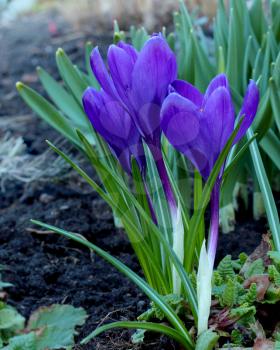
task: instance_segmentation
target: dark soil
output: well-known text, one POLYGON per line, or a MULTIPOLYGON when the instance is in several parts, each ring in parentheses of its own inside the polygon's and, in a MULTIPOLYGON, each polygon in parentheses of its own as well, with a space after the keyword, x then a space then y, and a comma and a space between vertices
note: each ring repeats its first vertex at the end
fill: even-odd
MULTIPOLYGON (((89 316, 86 325, 81 329, 80 338, 88 334, 100 324, 114 320, 132 320, 146 309, 148 303, 146 297, 132 284, 112 267, 97 256, 92 256, 89 251, 66 239, 53 234, 43 234, 29 222, 34 218, 81 234, 125 263, 135 271, 140 272, 139 266, 124 232, 115 228, 110 210, 98 196, 85 186, 74 173, 70 172, 59 178, 25 184, 10 180, 6 185, 6 191, 1 193, 0 210, 0 263, 8 266, 3 275, 3 280, 13 283, 13 287, 9 289, 9 302, 13 305, 26 317, 39 306, 57 303, 67 303, 85 308, 89 316)), ((37 89, 41 89, 35 74, 36 65, 41 65, 57 77, 54 55, 57 46, 63 46, 75 63, 83 64, 83 45, 90 35, 87 31, 76 39, 66 41, 67 36, 71 31, 71 26, 67 24, 56 14, 49 13, 21 18, 9 28, 0 28, 1 46, 0 77, 1 98, 0 103, 0 118, 11 118, 11 122, 2 131, 10 131, 14 134, 22 134, 27 145, 29 154, 41 154, 46 148, 45 139, 55 140, 58 134, 34 116, 17 95, 14 84, 17 80, 23 80, 37 89), (49 20, 55 20, 58 27, 57 37, 52 37, 47 30, 49 20), (13 118, 25 117, 30 114, 30 121, 14 125, 13 118)), ((259 244, 261 235, 267 231, 263 222, 253 222, 250 212, 239 216, 239 221, 235 231, 229 236, 221 236, 218 259, 227 254, 237 256, 240 251, 250 252, 259 244)), ((99 337, 83 348, 104 350, 119 349, 139 349, 169 350, 177 348, 172 342, 164 337, 150 337, 145 345, 133 346, 130 341, 131 331, 111 331, 99 337)), ((106 44, 107 36, 94 39, 106 44)))

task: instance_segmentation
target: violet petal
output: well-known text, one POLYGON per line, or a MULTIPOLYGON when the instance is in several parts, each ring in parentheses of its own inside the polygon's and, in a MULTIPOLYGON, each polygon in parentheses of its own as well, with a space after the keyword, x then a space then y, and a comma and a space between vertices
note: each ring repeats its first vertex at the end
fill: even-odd
POLYGON ((168 140, 176 149, 184 154, 194 165, 201 173, 205 178, 209 171, 207 148, 204 148, 208 141, 202 138, 201 131, 203 126, 200 123, 199 109, 189 100, 188 100, 176 93, 172 93, 164 101, 161 111, 161 126, 164 133, 168 140))
POLYGON ((189 83, 185 81, 181 80, 175 80, 171 85, 174 89, 177 92, 184 97, 188 99, 193 102, 196 106, 200 107, 202 105, 203 99, 203 95, 196 87, 189 83))
POLYGON ((210 96, 216 89, 220 87, 225 87, 228 91, 229 89, 229 85, 228 80, 225 74, 220 74, 218 75, 212 79, 212 80, 209 84, 205 93, 204 98, 203 104, 204 106, 206 102, 210 96))
POLYGON ((176 58, 166 42, 161 36, 153 36, 148 40, 139 54, 132 73, 132 98, 135 114, 135 122, 143 137, 145 137, 146 141, 159 143, 160 133, 160 108, 162 103, 168 92, 168 86, 176 77, 177 71, 176 58))
POLYGON ((235 143, 237 143, 245 134, 248 129, 251 125, 257 112, 259 101, 259 92, 258 88, 256 84, 253 80, 251 80, 248 86, 241 111, 240 112, 240 116, 244 116, 244 118, 239 130, 237 134, 235 139, 235 143))
POLYGON ((98 47, 95 47, 92 52, 90 56, 90 62, 92 70, 96 78, 100 85, 106 93, 115 98, 118 99, 118 95, 112 79, 108 72, 108 71, 101 56, 99 52, 98 47))

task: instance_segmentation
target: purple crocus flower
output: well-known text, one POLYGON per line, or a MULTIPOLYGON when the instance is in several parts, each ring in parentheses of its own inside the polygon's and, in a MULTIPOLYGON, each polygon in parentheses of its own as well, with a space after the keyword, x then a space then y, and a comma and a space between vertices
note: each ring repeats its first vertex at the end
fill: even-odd
MULTIPOLYGON (((94 103, 101 106, 111 116, 107 118, 104 113, 103 124, 107 122, 106 137, 103 129, 102 135, 116 152, 119 145, 115 144, 114 138, 125 140, 130 144, 132 138, 131 133, 128 129, 128 123, 130 126, 134 123, 140 136, 148 145, 155 160, 168 202, 172 208, 176 208, 176 202, 169 181, 165 166, 162 158, 161 147, 161 140, 160 111, 163 102, 168 93, 169 85, 176 79, 177 73, 177 68, 175 55, 169 47, 162 35, 158 34, 151 37, 145 44, 141 51, 137 52, 131 45, 121 42, 116 45, 110 45, 107 56, 108 60, 109 73, 99 53, 98 47, 94 49, 91 55, 91 66, 94 74, 101 86, 102 90, 101 95, 103 101, 94 103), (115 124, 111 121, 121 118, 121 113, 126 121, 122 122, 119 128, 114 129, 115 124), (113 104, 115 108, 107 108, 104 104, 113 104)), ((96 113, 91 107, 94 102, 94 93, 101 100, 100 95, 92 90, 87 90, 84 99, 84 103, 86 111, 92 122, 96 117, 96 113), (91 101, 86 108, 86 101, 91 101)), ((101 128, 97 129, 95 124, 94 126, 101 135, 101 128)), ((137 138, 133 130, 133 137, 137 138)), ((140 147, 135 147, 134 151, 138 149, 140 147)), ((126 163, 126 169, 129 167, 126 163)))
MULTIPOLYGON (((161 124, 163 132, 171 144, 188 158, 199 171, 204 179, 207 180, 216 161, 234 129, 235 117, 234 109, 228 82, 227 78, 224 74, 220 74, 211 81, 204 95, 198 89, 186 82, 178 80, 174 81, 170 88, 171 92, 164 102, 161 112, 161 124)), ((255 82, 251 80, 246 93, 240 115, 244 117, 243 121, 236 137, 234 143, 238 142, 244 135, 252 123, 257 111, 259 99, 259 93, 255 82)), ((219 197, 220 187, 224 164, 214 186, 211 198, 211 221, 210 238, 208 242, 208 252, 211 263, 214 264, 218 236, 219 214, 219 197)))
POLYGON ((117 158, 125 171, 129 174, 131 174, 131 157, 134 156, 138 163, 141 172, 144 173, 146 164, 145 161, 144 152, 140 135, 132 119, 119 100, 111 98, 104 90, 97 91, 93 88, 89 87, 85 92, 83 96, 83 103, 85 111, 89 118, 94 128, 104 139, 108 144, 113 153, 117 158))

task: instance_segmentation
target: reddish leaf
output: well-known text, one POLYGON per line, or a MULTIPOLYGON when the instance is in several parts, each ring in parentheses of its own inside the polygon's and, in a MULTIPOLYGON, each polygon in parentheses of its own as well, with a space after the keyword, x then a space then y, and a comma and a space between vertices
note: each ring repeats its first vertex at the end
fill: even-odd
POLYGON ((256 339, 253 349, 254 350, 274 350, 275 344, 275 343, 269 340, 263 339, 256 339))
POLYGON ((256 283, 257 287, 257 300, 259 301, 263 300, 270 283, 268 275, 257 275, 253 276, 244 281, 244 285, 243 283, 244 288, 248 288, 250 287, 252 283, 256 283))

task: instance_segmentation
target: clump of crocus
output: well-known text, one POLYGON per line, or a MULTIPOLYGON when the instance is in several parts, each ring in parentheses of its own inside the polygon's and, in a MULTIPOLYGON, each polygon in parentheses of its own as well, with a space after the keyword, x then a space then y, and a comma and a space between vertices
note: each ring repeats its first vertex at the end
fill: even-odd
POLYGON ((101 91, 97 91, 92 88, 87 89, 83 98, 85 110, 95 129, 99 132, 112 148, 126 171, 130 171, 130 158, 132 154, 138 160, 138 164, 142 164, 143 150, 141 142, 142 138, 148 145, 155 160, 167 199, 171 208, 176 209, 176 202, 168 178, 161 151, 161 138, 160 111, 163 102, 168 93, 169 85, 176 79, 177 71, 176 58, 163 37, 159 34, 151 37, 146 43, 140 52, 136 51, 133 46, 122 42, 110 46, 107 54, 109 73, 96 46, 91 55, 91 65, 93 72, 101 87, 101 91))
MULTIPOLYGON (((226 144, 234 129, 235 119, 235 114, 228 81, 225 75, 221 74, 214 78, 210 83, 204 96, 198 89, 186 82, 177 80, 172 83, 171 92, 164 102, 161 112, 163 132, 171 144, 188 158, 199 171, 203 178, 207 180, 219 156, 226 144)), ((211 280, 217 246, 219 223, 219 198, 224 166, 223 165, 213 189, 211 197, 211 218, 207 254, 204 245, 201 250, 198 277, 199 333, 207 329, 207 323, 210 311, 211 295, 211 280)), ((259 93, 255 81, 250 81, 240 114, 244 118, 234 141, 235 144, 243 137, 255 117, 259 100, 259 93)))
MULTIPOLYGON (((177 78, 177 68, 176 57, 161 34, 151 36, 145 44, 141 51, 137 52, 133 46, 122 42, 110 46, 107 54, 109 73, 97 48, 93 50, 90 60, 93 72, 101 87, 100 92, 92 88, 87 89, 83 97, 84 108, 96 131, 106 140, 124 168, 129 174, 131 170, 130 159, 132 155, 137 159, 139 165, 143 170, 145 162, 142 141, 146 143, 150 150, 155 162, 162 184, 170 210, 173 229, 173 246, 179 258, 183 262, 183 227, 180 210, 177 209, 177 205, 163 159, 161 147, 161 137, 162 133, 160 115, 162 104, 169 92, 169 86, 177 78)), ((180 292, 180 282, 174 268, 173 274, 174 292, 180 292)), ((157 221, 152 206, 151 200, 149 200, 152 215, 155 223, 157 221)), ((143 179, 145 184, 145 175, 143 179)))

